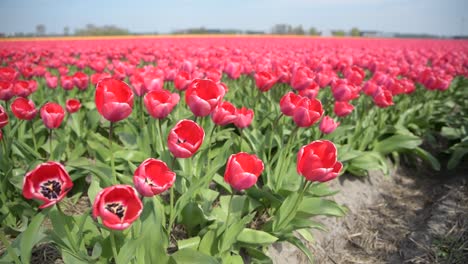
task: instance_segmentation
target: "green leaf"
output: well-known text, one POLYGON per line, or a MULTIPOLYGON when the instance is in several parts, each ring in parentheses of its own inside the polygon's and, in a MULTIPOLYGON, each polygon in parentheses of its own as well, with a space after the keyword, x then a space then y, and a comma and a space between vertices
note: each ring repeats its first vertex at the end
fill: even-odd
POLYGON ((384 174, 388 175, 389 173, 389 169, 386 161, 383 156, 376 152, 370 151, 365 151, 367 152, 362 152, 362 155, 349 161, 349 165, 348 169, 352 172, 356 171, 360 171, 381 170, 384 174))
POLYGON ((189 202, 184 208, 181 213, 180 216, 180 222, 184 224, 188 230, 191 235, 192 233, 194 228, 198 226, 203 226, 208 220, 203 211, 203 210, 199 204, 194 202, 189 202))
POLYGON ((311 263, 315 262, 314 261, 313 255, 311 251, 307 247, 301 240, 293 236, 291 236, 286 240, 289 242, 294 245, 299 249, 306 255, 310 262, 311 263))
POLYGON ((223 256, 223 263, 228 264, 244 264, 244 262, 241 256, 236 254, 232 255, 230 254, 225 255, 227 256, 223 256))
POLYGON ((298 216, 300 215, 306 217, 306 216, 323 215, 342 217, 346 214, 346 209, 340 206, 335 202, 330 200, 326 200, 321 198, 315 197, 307 197, 302 200, 299 206, 298 211, 298 216))
POLYGON ((256 248, 251 247, 247 247, 246 250, 250 257, 252 257, 252 262, 250 263, 261 264, 273 264, 273 262, 270 257, 263 252, 259 250, 256 248))
POLYGON ((447 167, 449 169, 454 169, 460 162, 463 157, 467 154, 468 154, 468 141, 463 141, 462 144, 458 144, 453 147, 453 152, 448 162, 447 167))
POLYGON ((238 236, 244 228, 246 224, 250 222, 254 217, 256 213, 252 213, 252 214, 246 216, 242 218, 242 219, 228 227, 227 228, 225 232, 224 232, 219 251, 224 252, 228 251, 231 247, 236 241, 238 236))
POLYGON ((260 230, 256 230, 248 228, 244 228, 241 232, 237 238, 238 241, 246 243, 262 245, 269 245, 278 240, 278 238, 266 232, 260 230))
POLYGON ((431 154, 423 149, 419 147, 416 147, 412 152, 430 164, 434 170, 439 171, 441 166, 438 160, 431 154))
POLYGON ((279 231, 287 226, 295 216, 298 208, 299 202, 302 198, 301 194, 297 192, 295 192, 288 196, 284 201, 281 206, 277 211, 275 214, 272 227, 273 231, 275 232, 279 231))
POLYGON ((88 197, 91 202, 94 203, 95 199, 95 198, 97 195, 102 189, 100 186, 99 181, 94 177, 92 177, 90 187, 89 185, 88 192, 88 197))
POLYGON ((307 192, 313 195, 314 196, 320 197, 331 196, 336 194, 340 191, 336 190, 331 190, 327 183, 321 183, 319 184, 315 184, 311 186, 307 192))
POLYGON ((192 238, 177 241, 177 243, 179 250, 186 248, 197 249, 200 243, 201 239, 199 236, 194 236, 196 237, 190 237, 192 238))
POLYGON ((422 143, 422 139, 416 136, 412 135, 394 135, 376 143, 373 150, 382 154, 386 154, 390 153, 394 151, 399 151, 403 149, 413 149, 417 147, 422 143))
POLYGON ((37 213, 32 219, 26 230, 22 234, 20 242, 20 253, 21 259, 23 263, 30 263, 31 256, 32 250, 34 246, 39 240, 41 234, 40 230, 43 222, 45 218, 45 214, 41 213, 37 213))
POLYGON ((309 229, 298 229, 297 231, 302 237, 308 241, 308 242, 313 243, 315 242, 315 240, 312 234, 309 229))
POLYGON ((186 248, 178 251, 172 255, 170 259, 170 263, 175 264, 190 264, 194 263, 213 264, 217 264, 221 263, 217 261, 214 257, 204 254, 201 252, 190 248, 186 248))
POLYGON ((65 250, 62 250, 62 259, 65 264, 86 264, 90 262, 83 261, 83 260, 77 256, 73 255, 72 253, 65 250))
POLYGON ((117 159, 128 160, 128 161, 140 163, 149 157, 144 153, 139 151, 131 150, 120 150, 122 151, 117 151, 114 153, 114 157, 117 159))
MULTIPOLYGON (((135 253, 138 248, 145 243, 144 242, 141 238, 139 239, 126 239, 126 241, 122 247, 121 247, 119 252, 115 260, 115 263, 120 264, 130 263, 133 258, 135 257, 135 253)), ((115 231, 111 231, 109 232, 113 232, 115 231)))
POLYGON ((145 199, 144 210, 140 216, 142 229, 141 233, 141 237, 146 256, 146 263, 167 263, 168 257, 166 251, 169 241, 164 228, 166 221, 164 211, 164 207, 158 197, 154 197, 151 199, 145 199))
POLYGON ((216 231, 214 230, 209 230, 208 233, 207 231, 201 240, 198 249, 201 252, 212 256, 217 254, 218 252, 218 241, 216 237, 216 231))

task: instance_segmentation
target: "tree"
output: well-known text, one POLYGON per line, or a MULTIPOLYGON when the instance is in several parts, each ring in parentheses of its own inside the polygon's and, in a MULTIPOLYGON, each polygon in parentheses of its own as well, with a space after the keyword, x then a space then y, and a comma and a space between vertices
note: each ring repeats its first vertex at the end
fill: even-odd
POLYGON ((331 32, 333 36, 345 36, 346 34, 347 33, 343 30, 332 30, 331 32))
POLYGON ((350 32, 350 35, 356 37, 360 36, 360 30, 358 28, 354 27, 353 27, 350 32))
POLYGON ((70 30, 68 26, 65 26, 63 30, 63 32, 64 36, 68 36, 70 32, 70 30))
POLYGON ((46 28, 44 24, 40 24, 36 25, 36 35, 39 36, 44 36, 46 32, 46 28))
POLYGON ((322 33, 323 32, 319 32, 315 27, 311 27, 309 30, 309 35, 314 36, 320 36, 322 33))

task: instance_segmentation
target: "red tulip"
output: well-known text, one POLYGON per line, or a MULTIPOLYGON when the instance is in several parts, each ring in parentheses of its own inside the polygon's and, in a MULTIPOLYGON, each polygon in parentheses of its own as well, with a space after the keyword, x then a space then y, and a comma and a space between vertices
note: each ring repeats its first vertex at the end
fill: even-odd
POLYGON ((177 90, 182 91, 186 90, 191 82, 190 74, 187 72, 183 71, 179 71, 175 77, 174 81, 174 85, 177 90))
POLYGON ((234 121, 234 125, 237 127, 242 129, 243 128, 247 127, 252 123, 254 115, 254 111, 252 109, 248 109, 244 107, 241 108, 236 110, 236 114, 237 118, 234 121))
POLYGON ((352 111, 353 111, 354 107, 353 105, 347 102, 335 102, 334 107, 334 112, 337 116, 342 117, 349 115, 352 111))
POLYGON ((215 68, 210 68, 205 72, 206 78, 207 79, 212 80, 214 82, 220 82, 222 77, 222 72, 219 70, 215 68))
POLYGON ((67 112, 71 114, 76 112, 81 108, 81 104, 79 100, 77 99, 68 99, 66 102, 66 108, 67 112))
POLYGON ((362 89, 364 93, 365 94, 369 96, 373 96, 374 93, 379 89, 381 89, 381 86, 377 84, 373 81, 369 80, 364 85, 362 89))
POLYGON ((13 83, 12 83, 8 81, 0 81, 0 100, 7 101, 8 101, 13 97, 15 96, 13 83))
POLYGON ((144 83, 146 91, 150 91, 159 90, 163 89, 164 82, 164 78, 163 73, 159 74, 158 72, 148 72, 142 76, 144 83))
POLYGON ((64 76, 68 74, 69 70, 67 66, 60 66, 58 69, 59 74, 62 76, 64 76))
POLYGON ((302 97, 292 92, 289 92, 283 96, 280 101, 280 109, 283 114, 287 116, 293 116, 294 111, 298 103, 301 99, 302 97))
POLYGON ((331 70, 322 70, 316 74, 316 76, 315 80, 320 88, 323 88, 327 86, 332 82, 335 77, 336 79, 336 74, 331 70))
POLYGON ((142 96, 147 92, 146 87, 145 87, 143 78, 139 74, 135 74, 130 77, 130 82, 136 95, 138 96, 142 96))
POLYGON ((301 148, 298 153, 297 160, 297 172, 309 181, 325 182, 336 178, 342 168, 342 164, 337 159, 337 150, 334 144, 327 140, 317 140, 301 148))
POLYGON ((135 172, 133 178, 133 182, 137 190, 142 196, 149 197, 160 194, 170 188, 174 183, 176 178, 176 174, 169 169, 166 163, 162 161, 153 158, 149 158, 142 162, 135 172))
POLYGON ((32 92, 30 89, 30 85, 28 81, 20 80, 21 81, 17 81, 14 83, 13 90, 15 95, 21 97, 28 97, 32 92))
POLYGON ((40 113, 42 119, 45 126, 49 129, 53 129, 58 128, 61 124, 64 118, 65 112, 63 108, 59 104, 51 102, 48 102, 41 108, 40 113))
POLYGON ((73 81, 73 77, 71 76, 62 75, 60 78, 61 85, 64 90, 71 90, 73 89, 75 85, 73 81))
POLYGON ((73 187, 73 183, 69 175, 62 164, 53 161, 40 164, 34 169, 25 175, 23 183, 23 196, 27 199, 38 199, 44 203, 39 208, 41 209, 52 206, 64 198, 68 192, 73 187))
POLYGON ((232 123, 237 119, 236 110, 235 106, 234 106, 229 102, 226 101, 219 104, 218 105, 214 110, 211 115, 211 117, 213 121, 216 125, 224 126, 232 123))
POLYGON ((220 101, 224 95, 224 89, 218 86, 217 84, 210 80, 194 79, 186 90, 185 99, 187 104, 195 116, 206 116, 210 114, 214 109, 220 101))
POLYGON ((30 92, 30 94, 35 92, 36 91, 38 86, 36 80, 29 80, 28 83, 28 88, 30 92))
POLYGON ((36 115, 38 110, 35 107, 35 105, 33 101, 25 98, 20 97, 15 99, 11 105, 11 109, 13 113, 18 119, 25 120, 32 120, 36 115))
POLYGON ((242 73, 242 66, 240 63, 236 62, 231 62, 227 63, 224 69, 224 71, 228 76, 229 78, 234 79, 238 79, 242 73))
POLYGON ((340 123, 335 121, 331 118, 329 116, 325 116, 321 121, 320 125, 319 126, 320 131, 324 134, 329 134, 333 132, 339 125, 340 123))
POLYGON ((339 79, 334 82, 333 82, 331 87, 333 95, 336 101, 349 101, 359 97, 359 95, 360 87, 350 83, 349 84, 347 80, 341 79, 339 79))
POLYGON ((73 82, 76 87, 80 90, 85 90, 88 88, 89 78, 85 73, 81 72, 76 72, 72 77, 73 82))
POLYGON ((305 89, 314 83, 315 78, 315 74, 308 68, 304 67, 300 67, 295 70, 295 71, 292 76, 291 83, 292 88, 296 90, 300 90, 305 89))
POLYGON ((126 118, 131 114, 133 105, 133 94, 129 86, 125 83, 121 81, 110 78, 107 78, 102 80, 97 84, 96 88, 95 97, 95 101, 98 112, 106 119, 111 122, 117 122, 126 118))
POLYGON ((144 104, 149 114, 154 118, 158 119, 162 119, 166 118, 177 104, 180 99, 179 95, 175 93, 171 93, 166 90, 163 89, 159 90, 151 91, 145 95, 144 100, 144 104))
POLYGON ((345 76, 349 83, 353 84, 354 85, 361 85, 365 77, 365 71, 360 68, 356 66, 350 66, 352 67, 348 67, 343 71, 343 75, 345 76))
POLYGON ((102 80, 107 78, 111 78, 112 76, 108 73, 93 73, 95 74, 91 75, 91 82, 93 85, 97 85, 97 83, 98 83, 102 80))
POLYGON ((323 110, 321 102, 315 98, 311 99, 303 97, 297 104, 295 109, 293 113, 293 119, 296 125, 300 127, 308 127, 312 125, 318 121, 323 114, 323 110))
POLYGON ((256 183, 258 178, 264 170, 264 165, 262 161, 256 155, 243 152, 239 152, 241 153, 234 154, 230 156, 227 162, 226 168, 224 176, 224 180, 231 185, 234 189, 239 190, 243 190, 247 189, 251 187, 256 183))
POLYGON ((303 97, 308 97, 306 98, 312 99, 317 97, 319 91, 319 87, 316 85, 315 85, 299 91, 299 95, 303 97))
POLYGON ((103 225, 110 229, 117 230, 123 230, 129 227, 140 215, 143 209, 143 205, 135 189, 129 185, 114 185, 101 190, 96 197, 93 204, 93 218, 97 219, 100 216, 103 225))
POLYGON ((0 104, 0 129, 6 126, 8 123, 9 122, 8 115, 3 107, 0 104))
POLYGON ((91 68, 98 73, 104 73, 102 72, 106 69, 107 63, 105 60, 101 59, 96 59, 98 60, 94 60, 89 64, 90 68, 91 68))
POLYGON ((393 105, 393 98, 392 94, 389 90, 381 89, 374 94, 373 99, 374 102, 378 107, 385 108, 389 106, 393 105))
POLYGON ((49 87, 47 88, 55 89, 57 87, 58 83, 58 77, 50 74, 46 74, 45 77, 47 86, 49 87))
POLYGON ((5 81, 12 82, 18 78, 19 76, 19 72, 18 72, 12 68, 8 67, 0 67, 0 81, 5 81))
POLYGON ((205 134, 203 128, 193 121, 184 119, 178 122, 175 127, 170 130, 168 137, 168 147, 170 151, 175 157, 180 158, 187 158, 193 156, 200 147, 204 139, 205 134))
POLYGON ((260 91, 265 92, 271 89, 276 82, 277 80, 277 78, 273 75, 268 72, 259 72, 254 75, 255 81, 257 87, 260 91))

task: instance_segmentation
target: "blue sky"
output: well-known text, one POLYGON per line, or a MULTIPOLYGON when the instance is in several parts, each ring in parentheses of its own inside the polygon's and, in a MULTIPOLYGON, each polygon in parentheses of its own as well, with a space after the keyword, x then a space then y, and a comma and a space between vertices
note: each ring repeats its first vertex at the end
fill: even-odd
POLYGON ((334 29, 348 30, 355 26, 363 30, 378 30, 388 32, 417 33, 427 33, 441 35, 468 35, 468 0, 236 0, 175 0, 171 1, 151 0, 7 0, 0 0, 0 32, 6 33, 21 32, 34 32, 37 24, 45 24, 48 33, 62 33, 66 25, 73 31, 90 23, 97 25, 115 25, 126 28, 134 32, 152 32, 167 33, 174 30, 192 27, 249 29, 269 31, 275 23, 288 23, 292 25, 302 25, 305 29, 313 26, 320 30, 327 31, 334 29))

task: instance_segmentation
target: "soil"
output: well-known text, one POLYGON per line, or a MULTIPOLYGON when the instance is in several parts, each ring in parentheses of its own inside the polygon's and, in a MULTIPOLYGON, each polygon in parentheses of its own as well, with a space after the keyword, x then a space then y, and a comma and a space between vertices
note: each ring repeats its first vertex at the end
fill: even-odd
MULTIPOLYGON (((329 232, 314 231, 316 242, 309 246, 315 257, 315 263, 464 263, 468 263, 468 166, 462 165, 455 171, 446 171, 435 173, 426 169, 418 169, 400 168, 389 176, 385 176, 378 172, 373 172, 369 177, 361 178, 345 175, 338 180, 329 184, 341 192, 332 198, 339 203, 345 205, 350 209, 348 215, 342 218, 316 218, 327 226, 329 232)), ((308 263, 306 256, 292 246, 285 243, 278 243, 268 251, 275 263, 308 263)))

